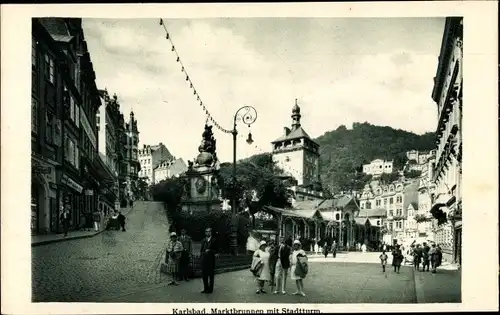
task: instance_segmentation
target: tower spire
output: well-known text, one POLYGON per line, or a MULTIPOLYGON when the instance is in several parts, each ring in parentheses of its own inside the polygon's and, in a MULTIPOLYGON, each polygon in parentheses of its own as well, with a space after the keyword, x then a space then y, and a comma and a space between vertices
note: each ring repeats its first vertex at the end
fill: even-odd
POLYGON ((300 127, 301 126, 300 121, 301 116, 300 112, 300 108, 298 105, 298 101, 296 97, 295 100, 295 104, 292 110, 292 116, 291 114, 292 120, 292 129, 294 130, 300 127))

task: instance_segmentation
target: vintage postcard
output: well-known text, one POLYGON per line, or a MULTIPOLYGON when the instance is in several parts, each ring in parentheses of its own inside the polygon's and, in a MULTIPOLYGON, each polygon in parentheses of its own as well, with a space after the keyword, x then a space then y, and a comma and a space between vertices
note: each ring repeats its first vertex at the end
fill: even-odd
POLYGON ((497 161, 496 79, 496 2, 424 2, 403 3, 101 5, 2 6, 2 123, 2 215, 2 313, 119 313, 238 314, 244 313, 291 314, 336 311, 401 311, 498 310, 498 284, 491 280, 498 270, 497 161), (31 96, 31 111, 24 105, 31 96))

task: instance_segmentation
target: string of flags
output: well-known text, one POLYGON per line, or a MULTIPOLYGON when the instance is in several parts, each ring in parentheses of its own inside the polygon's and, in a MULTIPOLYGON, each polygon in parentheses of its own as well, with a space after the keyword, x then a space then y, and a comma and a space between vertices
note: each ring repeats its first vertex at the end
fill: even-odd
MULTIPOLYGON (((194 84, 184 64, 181 59, 179 54, 175 47, 172 37, 168 30, 164 21, 160 18, 159 25, 163 26, 166 36, 166 38, 169 42, 171 46, 171 51, 175 54, 176 62, 179 63, 181 72, 185 74, 185 81, 189 84, 189 88, 193 90, 193 95, 198 103, 200 107, 204 112, 206 116, 206 123, 210 122, 219 130, 224 133, 231 134, 234 130, 225 129, 217 122, 209 111, 207 105, 203 101, 194 84)), ((254 148, 261 154, 265 153, 269 153, 269 150, 265 150, 261 149, 258 145, 252 143, 253 148, 254 148)), ((290 167, 286 167, 291 171, 298 173, 298 170, 290 167)), ((243 134, 239 134, 240 137, 243 138, 243 134)))
POLYGON ((175 53, 176 61, 180 66, 181 72, 185 73, 185 81, 189 84, 189 88, 193 90, 193 94, 196 98, 196 100, 201 108, 204 112, 207 117, 206 121, 208 124, 209 120, 219 131, 230 134, 234 131, 223 128, 215 119, 214 119, 212 115, 209 111, 207 105, 204 103, 196 89, 191 78, 188 73, 176 49, 172 39, 171 35, 168 30, 163 19, 160 19, 160 24, 164 29, 166 34, 166 38, 169 42, 171 46, 171 51, 175 53))

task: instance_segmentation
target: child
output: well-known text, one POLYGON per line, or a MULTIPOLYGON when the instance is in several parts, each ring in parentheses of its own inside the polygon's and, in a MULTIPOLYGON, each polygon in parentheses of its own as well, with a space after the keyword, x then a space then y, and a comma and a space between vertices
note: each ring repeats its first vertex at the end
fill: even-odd
POLYGON ((388 256, 385 251, 386 250, 383 250, 381 255, 379 257, 381 261, 383 272, 384 273, 385 273, 386 263, 387 265, 388 256))

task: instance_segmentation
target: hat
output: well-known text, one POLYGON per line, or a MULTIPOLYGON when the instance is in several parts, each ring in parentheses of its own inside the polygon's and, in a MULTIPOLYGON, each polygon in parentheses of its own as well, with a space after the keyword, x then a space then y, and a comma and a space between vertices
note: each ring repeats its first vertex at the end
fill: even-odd
POLYGON ((267 245, 266 241, 262 240, 259 245, 259 247, 263 245, 267 245))
POLYGON ((301 245, 301 242, 298 240, 296 240, 292 243, 295 245, 296 244, 301 245))
POLYGON ((170 234, 171 238, 173 236, 177 236, 176 232, 171 232, 170 234))

